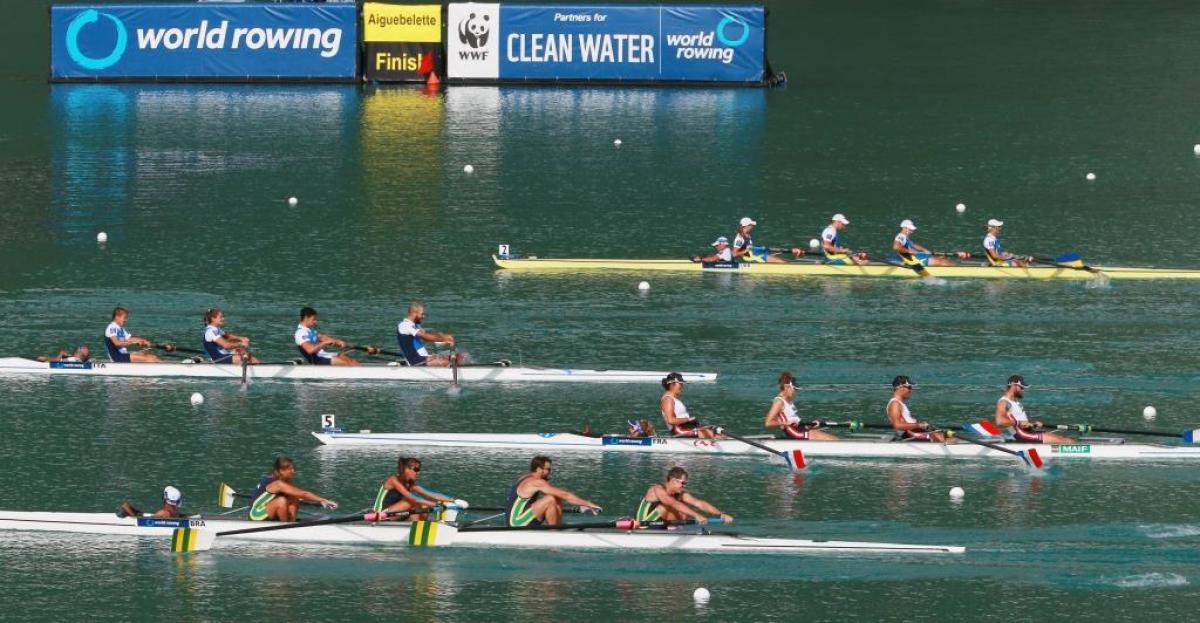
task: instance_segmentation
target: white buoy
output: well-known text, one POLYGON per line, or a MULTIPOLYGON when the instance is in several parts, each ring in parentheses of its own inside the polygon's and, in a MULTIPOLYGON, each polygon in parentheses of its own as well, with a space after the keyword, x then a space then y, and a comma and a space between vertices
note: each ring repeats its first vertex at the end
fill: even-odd
POLYGON ((965 212, 966 210, 966 204, 962 203, 958 203, 955 207, 956 211, 961 214, 965 212))
POLYGON ((965 496, 965 492, 963 488, 956 486, 950 489, 949 494, 950 498, 954 500, 958 500, 963 498, 965 496))
POLYGON ((815 239, 810 239, 809 244, 810 249, 817 249, 821 246, 819 240, 814 238, 815 239))
POLYGON ((107 242, 108 238, 107 234, 102 231, 96 234, 96 241, 99 243, 103 243, 107 242))
POLYGON ((650 288, 650 284, 646 281, 640 281, 637 287, 639 291, 648 291, 650 288))
POLYGON ((706 603, 710 600, 711 596, 709 590, 703 587, 700 587, 695 590, 693 594, 693 598, 696 603, 706 603))
POLYGON ((618 148, 622 145, 622 140, 618 138, 613 141, 614 146, 618 148))
POLYGON ((200 393, 197 392, 190 395, 190 402, 192 406, 201 406, 204 402, 204 396, 200 393))
POLYGON ((297 198, 293 196, 288 198, 287 202, 290 207, 294 207, 298 205, 298 200, 297 198))
POLYGON ((1200 144, 1196 144, 1193 146, 1193 150, 1194 154, 1200 156, 1200 144))
POLYGON ((1086 179, 1089 181, 1093 181, 1096 179, 1096 175, 1092 172, 1088 172, 1086 175, 1086 179))
POLYGON ((469 164, 465 165, 463 169, 464 173, 469 174, 473 173, 474 169, 473 165, 469 164))
POLYGON ((1143 410, 1143 418, 1147 420, 1152 420, 1156 418, 1157 414, 1157 409, 1153 406, 1146 406, 1143 410))

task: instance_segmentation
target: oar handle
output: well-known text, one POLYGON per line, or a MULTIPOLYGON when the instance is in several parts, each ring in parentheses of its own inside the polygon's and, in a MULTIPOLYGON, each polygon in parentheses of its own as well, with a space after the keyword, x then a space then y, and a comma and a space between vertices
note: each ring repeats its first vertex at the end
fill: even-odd
POLYGON ((714 428, 718 434, 722 434, 728 437, 751 446, 776 455, 783 455, 784 453, 759 442, 738 436, 719 426, 714 428))
POLYGON ((365 352, 369 355, 380 355, 380 354, 392 357, 397 357, 404 358, 403 354, 399 352, 383 349, 379 347, 368 345, 349 345, 348 348, 355 351, 365 352))
POLYGON ((168 342, 162 343, 153 343, 151 348, 164 351, 169 353, 178 352, 203 355, 205 352, 201 350, 176 346, 175 344, 168 342))
POLYGON ((1055 430, 1077 432, 1084 434, 1093 432, 1119 434, 1151 436, 1173 438, 1186 438, 1187 432, 1154 431, 1117 429, 1100 427, 1096 427, 1086 424, 1056 424, 1044 423, 1045 428, 1055 430))

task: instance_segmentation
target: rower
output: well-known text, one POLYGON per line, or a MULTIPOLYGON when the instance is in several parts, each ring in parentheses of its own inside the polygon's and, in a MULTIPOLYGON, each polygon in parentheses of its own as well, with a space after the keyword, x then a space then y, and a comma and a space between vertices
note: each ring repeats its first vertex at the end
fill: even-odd
POLYGON ((1023 397, 1024 391, 1028 386, 1021 375, 1014 374, 1008 378, 1006 392, 997 402, 994 416, 996 425, 1004 430, 1005 436, 1017 441, 1027 443, 1071 444, 1076 440, 1054 432, 1038 432, 1043 426, 1042 422, 1029 420, 1019 400, 1023 397))
POLYGON ((254 356, 246 352, 250 344, 249 338, 228 332, 223 329, 224 314, 220 308, 211 308, 206 311, 204 316, 205 328, 203 336, 203 347, 213 363, 228 363, 240 365, 244 357, 247 363, 254 364, 260 363, 254 356))
POLYGON ((832 215, 830 225, 825 228, 821 235, 821 244, 826 264, 837 265, 857 264, 868 260, 866 253, 855 253, 851 255, 849 249, 842 245, 840 234, 841 230, 850 223, 842 213, 832 215))
POLYGON ((689 474, 683 467, 673 467, 667 472, 666 479, 661 483, 655 483, 648 488, 640 502, 635 517, 637 522, 674 521, 693 519, 700 525, 708 524, 708 516, 719 516, 724 524, 733 523, 733 518, 710 503, 687 492, 689 474))
POLYGON ((917 420, 911 413, 907 404, 907 399, 911 396, 914 385, 909 377, 902 375, 897 375, 892 382, 893 394, 885 408, 885 413, 894 430, 901 434, 903 441, 923 441, 939 443, 944 443, 948 440, 944 432, 931 430, 929 422, 917 420))
POLYGON ((335 510, 339 507, 336 502, 295 486, 292 482, 296 472, 293 460, 285 456, 280 456, 275 459, 271 473, 262 479, 251 496, 252 501, 249 510, 248 518, 252 521, 270 521, 293 522, 297 520, 299 505, 304 501, 316 503, 329 510, 335 510))
POLYGON ((674 437, 695 437, 712 439, 716 436, 715 428, 709 426, 700 426, 696 419, 690 416, 686 407, 680 399, 686 382, 681 374, 677 372, 670 372, 661 382, 665 391, 660 400, 660 410, 667 425, 674 437))
POLYGON ((174 486, 166 486, 162 493, 162 503, 159 509, 152 513, 144 514, 138 510, 128 501, 122 501, 117 517, 134 517, 145 516, 155 518, 175 518, 181 516, 180 509, 182 501, 182 492, 174 486))
MULTIPOLYGON (((917 228, 911 219, 905 219, 900 224, 900 231, 893 240, 892 249, 900 261, 907 266, 956 266, 955 262, 948 258, 934 256, 931 251, 915 242, 912 237, 917 228)), ((970 255, 962 251, 957 253, 959 257, 965 259, 970 255)))
POLYGON ((519 477, 511 489, 506 507, 508 525, 515 527, 546 525, 561 525, 563 502, 589 509, 595 514, 599 514, 602 510, 600 506, 569 491, 555 487, 548 482, 552 472, 552 463, 549 457, 538 455, 531 460, 529 472, 519 477))
POLYGON ((793 375, 788 371, 783 371, 778 378, 779 393, 772 401, 763 423, 766 428, 780 428, 787 438, 798 440, 823 441, 838 441, 839 437, 824 431, 818 430, 820 422, 802 423, 797 413, 794 401, 795 392, 799 388, 793 375))
POLYGON ((295 343, 308 363, 316 365, 359 365, 358 361, 344 354, 328 352, 324 350, 324 346, 333 346, 339 348, 346 348, 347 344, 343 340, 321 333, 316 330, 318 322, 318 314, 312 307, 303 307, 300 311, 300 322, 294 334, 295 343))
POLYGON ((991 266, 1028 267, 1032 258, 1024 258, 1018 257, 1004 250, 999 238, 1004 222, 993 218, 987 222, 987 233, 983 240, 986 259, 991 266))
POLYGON ((458 500, 427 490, 416 483, 422 468, 421 460, 414 457, 399 457, 396 472, 383 481, 376 498, 373 508, 375 512, 394 513, 413 511, 406 519, 414 521, 423 520, 427 517, 424 511, 438 507, 438 503, 453 504, 464 510, 469 506, 464 500, 458 500))
POLYGON ((90 359, 90 348, 86 345, 82 345, 72 351, 64 350, 60 350, 57 355, 51 356, 37 356, 36 361, 47 362, 53 361, 58 362, 83 363, 90 359))
POLYGON ((161 361, 159 357, 151 353, 141 351, 129 352, 128 346, 138 346, 149 349, 152 345, 149 340, 131 335, 124 327, 129 313, 125 307, 117 306, 112 313, 112 320, 105 330, 105 345, 110 360, 115 363, 156 363, 161 361))
POLYGON ((733 261, 732 249, 730 247, 728 238, 724 236, 720 236, 711 244, 715 249, 714 253, 706 256, 694 256, 691 261, 699 263, 714 263, 721 262, 728 263, 733 261))
POLYGON ((422 324, 426 317, 425 307, 422 303, 414 302, 409 305, 407 316, 398 324, 396 337, 399 349, 410 366, 447 367, 453 365, 463 365, 466 361, 466 353, 456 353, 451 356, 430 354, 425 346, 426 342, 434 343, 439 342, 445 343, 453 348, 455 344, 455 337, 448 333, 438 333, 423 329, 422 324))
MULTIPOLYGON (((734 259, 741 262, 756 263, 786 263, 776 254, 771 254, 768 247, 755 245, 751 238, 751 233, 757 222, 748 217, 744 217, 739 222, 732 246, 732 255, 734 259)), ((793 247, 790 251, 794 257, 799 257, 805 254, 805 250, 793 247)))

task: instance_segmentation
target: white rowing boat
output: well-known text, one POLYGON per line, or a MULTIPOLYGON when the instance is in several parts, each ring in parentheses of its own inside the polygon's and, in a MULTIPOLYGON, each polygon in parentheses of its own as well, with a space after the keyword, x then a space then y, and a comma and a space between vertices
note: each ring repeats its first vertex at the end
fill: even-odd
MULTIPOLYGON (((0 375, 46 375, 174 378, 242 379, 242 366, 231 364, 168 362, 161 363, 61 362, 43 362, 21 357, 0 357, 0 375)), ((334 366, 275 364, 252 364, 246 366, 246 378, 256 380, 402 381, 447 383, 454 381, 454 369, 447 367, 408 366, 393 364, 365 364, 358 366, 334 366)), ((659 382, 668 373, 661 371, 573 369, 548 368, 497 363, 464 365, 458 368, 458 379, 463 382, 659 382)), ((718 374, 684 372, 684 378, 689 382, 715 382, 718 374)))
MULTIPOLYGON (((637 531, 603 530, 530 530, 472 531, 458 530, 453 537, 452 546, 510 548, 564 549, 621 549, 721 553, 916 554, 965 553, 964 547, 892 543, 761 538, 735 534, 703 534, 693 530, 641 530, 637 531)), ((111 513, 73 513, 0 511, 0 530, 76 533, 103 535, 170 538, 180 520, 140 520, 147 526, 140 526, 137 518, 120 518, 111 513)), ((384 545, 410 545, 410 524, 406 522, 354 523, 310 526, 218 537, 217 542, 228 540, 289 543, 384 545)), ((214 532, 281 525, 273 522, 257 522, 219 517, 184 520, 190 528, 214 532)))
MULTIPOLYGON (((513 434, 447 433, 355 433, 326 430, 312 433, 322 444, 341 447, 391 446, 520 449, 538 451, 571 451, 730 455, 763 454, 761 450, 735 440, 711 440, 692 438, 604 436, 587 436, 571 433, 513 434)), ((782 453, 799 449, 807 457, 930 459, 1011 459, 1010 455, 982 446, 966 443, 937 443, 892 441, 878 438, 835 441, 799 441, 758 437, 752 438, 782 453)), ((1101 440, 1097 439, 1071 444, 1033 444, 996 441, 1005 448, 1018 451, 1036 448, 1043 459, 1136 460, 1200 459, 1200 447, 1126 443, 1119 439, 1101 440)))

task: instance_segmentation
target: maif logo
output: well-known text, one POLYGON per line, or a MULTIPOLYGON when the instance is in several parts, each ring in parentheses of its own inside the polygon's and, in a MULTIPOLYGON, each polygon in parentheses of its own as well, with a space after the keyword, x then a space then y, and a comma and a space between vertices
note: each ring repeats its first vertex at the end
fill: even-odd
POLYGON ((69 23, 66 33, 66 46, 69 57, 76 63, 82 67, 93 71, 106 69, 117 63, 122 57, 126 50, 128 42, 128 35, 127 30, 123 22, 115 16, 108 13, 101 13, 94 9, 87 9, 79 14, 69 23), (100 58, 94 58, 84 53, 79 47, 79 37, 84 27, 99 22, 101 16, 107 19, 115 30, 116 35, 114 44, 112 49, 107 55, 100 58))

